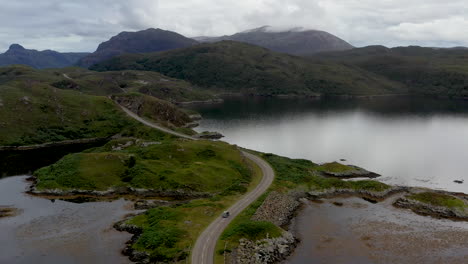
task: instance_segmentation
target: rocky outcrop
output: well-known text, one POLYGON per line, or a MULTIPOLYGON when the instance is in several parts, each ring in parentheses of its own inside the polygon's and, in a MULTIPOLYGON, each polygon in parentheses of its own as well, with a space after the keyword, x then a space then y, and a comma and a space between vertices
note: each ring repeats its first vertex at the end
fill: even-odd
POLYGON ((290 233, 285 231, 281 237, 265 239, 254 242, 246 239, 241 239, 239 247, 236 250, 236 257, 235 261, 239 264, 263 264, 276 263, 281 261, 291 254, 294 249, 297 242, 294 236, 290 233))
POLYGON ((311 191, 307 193, 309 199, 315 199, 330 198, 342 195, 352 195, 361 196, 369 198, 378 200, 382 200, 394 194, 407 191, 410 189, 407 187, 403 187, 395 186, 397 187, 392 187, 380 192, 374 191, 363 190, 347 189, 338 189, 332 188, 327 190, 321 191, 311 191))
POLYGON ((381 176, 382 175, 372 172, 371 172, 357 166, 351 165, 345 165, 351 169, 345 171, 339 172, 323 171, 324 176, 333 177, 344 179, 357 178, 376 178, 381 176))
POLYGON ((252 220, 259 221, 267 221, 272 223, 278 226, 284 226, 288 224, 290 219, 293 217, 295 211, 300 204, 295 198, 286 194, 282 194, 277 192, 271 192, 268 196, 252 217, 252 220))
POLYGON ((8 207, 1 207, 0 205, 0 218, 7 217, 12 217, 18 215, 20 212, 20 210, 16 208, 8 207))
POLYGON ((121 232, 127 232, 133 235, 131 239, 127 242, 125 247, 122 251, 122 254, 129 257, 130 260, 136 263, 141 264, 146 264, 150 263, 150 256, 148 253, 135 250, 132 246, 138 239, 141 234, 143 230, 136 226, 128 224, 127 221, 130 219, 126 219, 113 225, 115 229, 121 232))
POLYGON ((404 197, 396 200, 393 205, 396 207, 410 209, 417 214, 433 216, 433 217, 442 218, 456 219, 461 220, 468 221, 468 210, 463 210, 463 209, 443 207, 441 206, 436 206, 418 201, 417 200, 409 199, 404 197))
POLYGON ((197 135, 196 136, 197 138, 204 139, 220 139, 224 137, 223 135, 217 132, 204 132, 197 135))
POLYGON ((159 207, 174 207, 182 205, 187 203, 189 201, 175 201, 157 200, 139 200, 135 202, 134 207, 135 210, 146 210, 159 207))
POLYGON ((115 101, 115 102, 141 117, 146 117, 158 123, 165 124, 169 124, 169 126, 182 127, 192 122, 192 120, 189 115, 184 112, 171 103, 166 101, 160 100, 154 97, 138 94, 125 94, 123 95, 115 95, 110 98, 115 101))
POLYGON ((87 190, 78 190, 74 189, 70 190, 55 189, 47 190, 37 190, 34 183, 28 192, 29 194, 43 196, 52 196, 61 197, 74 196, 78 196, 109 197, 115 197, 125 195, 130 195, 140 197, 169 197, 180 200, 183 200, 199 198, 207 198, 213 195, 209 193, 194 192, 185 190, 160 190, 144 189, 140 189, 129 187, 117 187, 111 188, 105 191, 87 190))
POLYGON ((189 105, 206 104, 217 104, 225 102, 223 101, 225 100, 218 98, 213 99, 203 100, 191 101, 177 102, 178 105, 189 105))

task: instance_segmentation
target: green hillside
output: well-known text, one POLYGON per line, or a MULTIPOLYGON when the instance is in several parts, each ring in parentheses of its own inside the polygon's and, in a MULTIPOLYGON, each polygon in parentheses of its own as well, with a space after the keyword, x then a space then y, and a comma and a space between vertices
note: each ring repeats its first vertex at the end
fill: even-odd
POLYGON ((464 97, 468 96, 468 49, 443 49, 416 47, 400 47, 391 49, 381 46, 371 46, 347 51, 323 53, 310 58, 310 62, 325 61, 329 62, 332 61, 343 64, 352 65, 401 83, 407 86, 411 94, 436 95, 452 97, 464 97))
POLYGON ((55 70, 51 72, 61 77, 60 80, 52 84, 57 87, 65 89, 74 89, 88 94, 101 95, 120 94, 130 92, 138 92, 172 102, 182 102, 198 100, 208 100, 216 98, 202 89, 193 86, 188 82, 171 78, 155 72, 141 71, 127 71, 105 72, 100 73, 79 68, 64 68, 66 69, 55 70), (62 75, 66 74, 67 78, 62 75))
MULTIPOLYGON (((91 94, 107 95, 113 91, 118 92, 119 87, 115 82, 119 81, 128 83, 132 83, 139 74, 147 76, 143 73, 134 72, 127 78, 117 76, 125 76, 124 72, 119 74, 113 73, 98 73, 72 68, 61 72, 57 70, 37 70, 23 66, 0 67, 0 145, 26 145, 67 140, 112 136, 128 129, 138 127, 113 101, 106 96, 97 96, 91 94), (69 86, 63 85, 69 81, 77 86, 69 86)), ((124 98, 128 107, 141 107, 141 115, 164 125, 178 127, 191 121, 186 114, 171 104, 155 98, 136 93, 125 93, 121 90, 120 98, 124 98)), ((138 90, 139 85, 128 85, 128 90, 138 90)), ((157 78, 162 76, 156 73, 147 73, 152 78, 157 78)), ((170 91, 185 90, 179 87, 170 91)), ((159 85, 155 84, 154 89, 158 89, 159 85)), ((185 82, 173 81, 177 84, 185 82)))
POLYGON ((67 155, 61 160, 53 165, 40 169, 35 173, 38 177, 38 189, 61 189, 106 190, 111 187, 126 186, 164 191, 171 190, 182 190, 188 193, 220 193, 246 189, 241 185, 250 183, 250 173, 244 164, 242 155, 236 147, 223 142, 177 140, 171 139, 159 141, 147 141, 130 138, 124 138, 110 142, 105 146, 80 153, 67 155))
POLYGON ((171 77, 186 80, 193 84, 218 92, 238 93, 260 95, 299 95, 303 96, 324 95, 360 95, 405 93, 406 89, 401 85, 364 70, 358 67, 328 62, 310 62, 299 57, 273 52, 263 48, 247 44, 229 41, 225 41, 217 43, 197 45, 193 47, 160 53, 123 55, 93 66, 91 69, 99 71, 134 70, 156 71, 171 77))

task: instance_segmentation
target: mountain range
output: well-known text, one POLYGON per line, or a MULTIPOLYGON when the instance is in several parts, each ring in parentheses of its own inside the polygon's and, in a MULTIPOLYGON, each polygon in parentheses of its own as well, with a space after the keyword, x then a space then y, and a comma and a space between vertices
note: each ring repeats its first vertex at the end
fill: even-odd
POLYGON ((95 52, 81 59, 78 63, 79 66, 88 67, 109 58, 126 53, 145 53, 162 51, 180 48, 184 48, 189 47, 198 43, 197 41, 183 36, 177 33, 160 29, 155 29, 152 28, 136 32, 123 32, 113 37, 109 40, 100 44, 95 52))
POLYGON ((267 48, 274 51, 300 56, 309 55, 320 52, 329 51, 335 51, 348 50, 354 48, 352 45, 341 39, 327 32, 316 30, 305 30, 301 28, 296 28, 285 30, 276 30, 269 26, 264 26, 262 27, 238 33, 230 36, 214 37, 197 37, 195 39, 201 42, 216 42, 224 40, 229 40, 247 43, 267 48))
POLYGON ((60 68, 70 66, 75 64, 82 58, 89 53, 61 53, 54 51, 50 50, 40 51, 30 49, 26 49, 22 46, 18 44, 12 44, 6 52, 0 55, 0 66, 5 66, 17 64, 21 64, 30 66, 36 68, 40 69, 47 68, 60 68))
POLYGON ((231 36, 213 37, 200 37, 192 39, 171 31, 150 28, 150 29, 134 32, 123 32, 100 44, 95 52, 91 53, 61 53, 50 51, 39 52, 32 50, 27 50, 16 44, 12 45, 9 51, 0 58, 0 66, 4 66, 14 64, 22 64, 37 68, 44 68, 63 67, 75 65, 87 68, 95 64, 110 58, 127 53, 146 53, 164 51, 182 48, 187 48, 202 42, 217 42, 225 40, 230 40, 252 44, 267 48, 271 50, 296 55, 309 55, 323 51, 339 51, 351 49, 354 47, 335 36, 323 31, 312 30, 292 29, 281 31, 274 31, 271 27, 266 26, 259 28, 250 30, 235 34, 231 36))
POLYGON ((272 51, 255 45, 232 41, 221 41, 221 42, 201 44, 188 48, 156 53, 138 54, 125 54, 94 65, 90 69, 100 71, 138 70, 159 72, 170 77, 185 80, 195 85, 209 89, 215 93, 236 93, 265 96, 289 95, 302 96, 333 95, 354 95, 406 93, 404 86, 396 82, 392 82, 386 78, 354 66, 350 66, 333 62, 314 62, 305 58, 272 51))
POLYGON ((93 54, 77 53, 60 53, 48 50, 44 51, 27 50, 15 43, 5 54, 0 54, 0 65, 25 64, 37 68, 62 67, 76 65, 100 71, 141 70, 158 72, 173 78, 184 80, 198 89, 206 89, 216 93, 237 93, 259 95, 286 95, 305 96, 328 95, 372 95, 405 94, 431 95, 468 98, 468 49, 462 47, 448 48, 425 48, 416 46, 389 48, 382 46, 370 46, 362 48, 354 48, 344 41, 328 33, 321 31, 294 29, 279 31, 269 27, 261 27, 232 35, 215 38, 200 37, 196 40, 185 37, 177 33, 160 29, 151 29, 135 32, 123 32, 100 45, 93 54))

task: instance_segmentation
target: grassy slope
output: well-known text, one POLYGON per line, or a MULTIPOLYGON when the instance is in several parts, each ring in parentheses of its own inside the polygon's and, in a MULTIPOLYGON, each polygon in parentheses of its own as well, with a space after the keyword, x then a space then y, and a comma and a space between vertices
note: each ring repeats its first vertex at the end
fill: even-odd
POLYGON ((211 94, 197 87, 194 87, 187 82, 168 77, 155 72, 135 71, 121 71, 100 73, 79 68, 67 68, 58 70, 52 71, 61 75, 65 74, 72 79, 63 78, 54 84, 61 88, 78 90, 89 94, 100 95, 119 94, 127 92, 138 92, 159 98, 165 100, 173 102, 182 102, 198 100, 207 100, 215 98, 211 94))
POLYGON ((104 97, 99 97, 81 94, 77 92, 56 89, 38 81, 30 81, 19 78, 15 81, 11 81, 0 86, 0 98, 1 102, 0 111, 0 145, 24 145, 72 139, 112 136, 117 133, 124 127, 130 124, 130 120, 117 108, 111 100, 104 97))
POLYGON ((439 193, 431 192, 421 192, 423 193, 412 194, 414 195, 407 196, 407 198, 418 201, 435 206, 447 207, 451 209, 456 209, 467 210, 468 212, 468 204, 462 200, 456 197, 449 195, 439 193))
POLYGON ((135 249, 149 252, 153 260, 166 261, 177 259, 183 259, 187 258, 190 251, 198 237, 205 228, 227 208, 236 202, 244 192, 252 190, 261 180, 261 171, 259 167, 247 160, 242 166, 248 166, 249 170, 244 172, 245 176, 250 175, 250 182, 245 188, 232 188, 227 192, 223 192, 211 198, 195 200, 185 205, 174 208, 161 208, 153 209, 128 221, 128 223, 143 228, 143 233, 141 237, 134 246, 135 249), (161 243, 162 240, 170 242, 168 243, 161 243), (170 236, 172 239, 165 239, 170 236))
MULTIPOLYGON (((107 97, 95 95, 107 95, 111 93, 125 93, 116 81, 132 83, 125 88, 129 91, 138 90, 143 86, 151 86, 155 89, 168 89, 167 96, 172 97, 174 93, 178 93, 173 97, 182 100, 202 99, 206 98, 196 92, 192 93, 185 82, 173 80, 166 81, 169 85, 161 88, 159 83, 150 84, 150 81, 163 78, 160 74, 154 73, 125 72, 119 73, 98 73, 76 68, 70 68, 58 70, 37 70, 24 66, 11 66, 0 68, 0 145, 25 145, 74 139, 112 136, 118 133, 125 127, 134 126, 135 122, 131 120, 107 97), (138 77, 147 80, 145 85, 139 83, 138 77), (64 77, 64 73, 71 78, 77 78, 72 80, 64 77)), ((143 97, 144 105, 142 114, 163 124, 178 126, 189 122, 187 115, 173 106, 160 100, 143 97)))
POLYGON ((311 58, 312 62, 321 61, 333 61, 359 67, 365 70, 388 78, 406 85, 411 93, 416 94, 431 95, 454 96, 468 96, 468 50, 460 49, 437 49, 417 47, 401 47, 389 49, 382 46, 372 46, 341 52, 334 52, 319 54, 311 58))
POLYGON ((145 147, 143 142, 139 142, 134 139, 122 139, 109 142, 106 146, 81 153, 68 155, 54 165, 40 169, 35 173, 38 177, 38 189, 69 189, 104 190, 118 186, 131 186, 137 188, 164 190, 182 190, 190 192, 206 192, 210 193, 227 192, 231 190, 243 189, 243 184, 249 181, 248 176, 244 175, 243 159, 236 147, 221 142, 201 141, 192 141, 168 139, 145 147), (128 142, 132 142, 131 146, 118 150, 117 147, 124 145, 128 142))
POLYGON ((127 69, 156 71, 172 77, 189 81, 194 84, 221 92, 240 92, 248 94, 269 95, 280 95, 353 94, 377 94, 400 93, 406 91, 401 86, 386 79, 356 67, 351 67, 335 63, 323 62, 311 63, 304 59, 284 54, 273 52, 263 48, 243 43, 227 41, 217 43, 197 45, 189 48, 160 53, 123 55, 93 66, 93 70, 120 70, 127 69))

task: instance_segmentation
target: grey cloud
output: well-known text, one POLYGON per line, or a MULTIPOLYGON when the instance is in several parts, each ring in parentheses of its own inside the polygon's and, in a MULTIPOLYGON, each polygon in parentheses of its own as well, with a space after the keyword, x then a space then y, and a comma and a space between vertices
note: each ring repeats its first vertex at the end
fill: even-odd
POLYGON ((0 50, 5 50, 12 43, 19 43, 28 48, 43 49, 54 49, 62 51, 94 51, 99 43, 122 31, 134 31, 154 27, 172 30, 188 36, 208 35, 212 36, 229 34, 269 24, 275 28, 300 27, 325 30, 342 38, 357 46, 376 44, 391 46, 405 45, 448 46, 468 45, 468 6, 465 0, 389 0, 385 1, 363 0, 197 0, 84 0, 77 1, 59 0, 26 0, 20 1, 0 0, 0 50))

